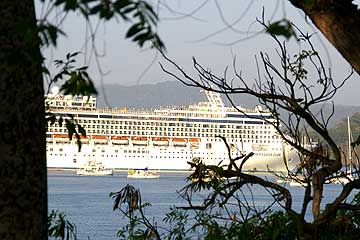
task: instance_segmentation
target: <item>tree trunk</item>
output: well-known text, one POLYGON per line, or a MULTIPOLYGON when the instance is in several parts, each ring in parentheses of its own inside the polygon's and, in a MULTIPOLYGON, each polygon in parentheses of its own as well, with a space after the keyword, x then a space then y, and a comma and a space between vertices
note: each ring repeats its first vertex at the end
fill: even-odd
POLYGON ((312 179, 313 191, 313 198, 312 211, 314 219, 315 222, 317 223, 319 219, 320 215, 321 206, 321 202, 323 197, 323 183, 319 175, 315 173, 312 179))
POLYGON ((0 0, 0 7, 0 129, 0 239, 47 239, 47 197, 45 123, 44 108, 44 94, 41 70, 41 58, 36 29, 36 20, 33 0, 0 0))
POLYGON ((297 0, 289 0, 293 5, 303 10, 308 17, 312 20, 315 25, 324 35, 328 40, 351 65, 360 75, 360 12, 355 4, 352 3, 352 0, 314 0, 313 3, 305 3, 311 1, 297 0))

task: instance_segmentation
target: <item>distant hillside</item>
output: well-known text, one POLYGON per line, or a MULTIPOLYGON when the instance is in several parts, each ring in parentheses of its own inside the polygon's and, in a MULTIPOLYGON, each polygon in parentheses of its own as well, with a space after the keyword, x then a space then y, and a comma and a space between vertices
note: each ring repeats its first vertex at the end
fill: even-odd
MULTIPOLYGON (((360 112, 360 106, 337 105, 335 105, 335 106, 335 110, 334 114, 331 118, 330 122, 329 123, 329 127, 334 127, 335 124, 344 121, 346 121, 347 117, 350 117, 355 114, 359 112, 360 112)), ((320 117, 320 110, 322 110, 325 114, 325 116, 329 116, 329 115, 332 111, 332 105, 330 104, 323 104, 325 105, 317 106, 317 108, 313 110, 316 116, 320 117)))
MULTIPOLYGON (((339 122, 332 128, 329 131, 332 137, 335 141, 337 143, 342 145, 343 146, 347 146, 348 142, 348 129, 347 118, 344 118, 343 120, 339 122)), ((360 135, 360 112, 358 112, 351 116, 349 120, 350 120, 350 128, 353 139, 350 140, 355 142, 356 138, 360 135)))
MULTIPOLYGON (((108 106, 104 100, 104 95, 101 87, 97 87, 100 93, 98 97, 98 107, 102 108, 107 107, 113 108, 116 107, 139 108, 154 108, 162 106, 186 106, 207 100, 204 93, 200 92, 199 88, 188 87, 181 83, 176 81, 169 81, 153 84, 148 84, 129 86, 125 86, 114 84, 107 84, 103 86, 108 103, 108 106)), ((335 113, 329 125, 331 128, 335 123, 340 122, 348 116, 352 116, 355 112, 360 112, 360 107, 337 105, 335 108, 335 113)), ((257 99, 244 95, 235 95, 233 97, 235 104, 245 107, 250 107, 252 108, 258 104, 257 99)), ((328 115, 331 111, 331 104, 323 105, 314 110, 315 113, 319 113, 322 108, 328 115)), ((230 104, 225 101, 225 103, 230 104)))
MULTIPOLYGON (((199 91, 199 89, 189 88, 182 84, 175 82, 166 82, 162 83, 127 86, 117 85, 113 84, 104 86, 105 94, 108 101, 109 107, 145 108, 151 108, 163 106, 184 106, 206 100, 199 91)), ((104 99, 104 95, 102 93, 98 98, 98 107, 108 107, 104 99)), ((102 88, 98 87, 96 88, 101 91, 102 88)))
MULTIPOLYGON (((100 93, 98 97, 98 107, 102 108, 105 107, 116 107, 139 108, 153 108, 163 106, 186 106, 197 103, 202 101, 206 101, 206 97, 204 93, 200 92, 200 88, 189 87, 179 82, 173 81, 162 82, 162 83, 127 86, 112 84, 104 85, 105 94, 109 104, 109 106, 107 106, 104 99, 104 95, 101 90, 101 87, 97 87, 100 93)), ((258 104, 256 99, 252 99, 245 96, 236 96, 235 101, 237 105, 252 107, 258 104)), ((225 98, 224 101, 226 104, 225 98)))

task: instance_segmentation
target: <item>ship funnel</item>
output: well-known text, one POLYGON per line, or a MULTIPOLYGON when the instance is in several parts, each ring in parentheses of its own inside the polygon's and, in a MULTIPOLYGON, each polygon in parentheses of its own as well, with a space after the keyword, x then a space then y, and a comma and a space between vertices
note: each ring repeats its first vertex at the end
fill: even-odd
POLYGON ((224 108, 225 107, 223 102, 219 93, 217 92, 212 91, 204 90, 205 93, 207 98, 210 103, 212 107, 220 108, 224 108))

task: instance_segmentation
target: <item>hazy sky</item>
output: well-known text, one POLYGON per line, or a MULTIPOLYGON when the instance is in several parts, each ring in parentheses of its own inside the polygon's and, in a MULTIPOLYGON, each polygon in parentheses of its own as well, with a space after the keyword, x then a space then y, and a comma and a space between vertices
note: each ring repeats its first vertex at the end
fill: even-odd
MULTIPOLYGON (((165 2, 169 5, 161 4, 154 5, 160 12, 159 33, 165 43, 168 50, 167 54, 186 70, 192 73, 192 57, 195 56, 199 62, 216 73, 222 74, 226 66, 232 66, 233 55, 237 57, 237 68, 242 70, 244 78, 254 79, 256 75, 255 55, 258 55, 260 51, 267 52, 276 60, 275 50, 276 46, 273 40, 266 34, 255 34, 263 28, 256 22, 256 18, 260 18, 264 8, 265 19, 279 20, 285 17, 291 20, 304 31, 317 34, 313 38, 318 49, 328 66, 332 67, 332 72, 335 79, 342 80, 349 72, 350 66, 337 52, 317 30, 306 23, 306 19, 300 11, 288 4, 286 0, 257 0, 195 1, 174 0, 165 2), (225 26, 237 22, 231 27, 225 26)), ((145 84, 173 80, 172 78, 161 71, 158 62, 164 62, 152 49, 141 49, 131 41, 123 39, 129 25, 120 20, 104 24, 100 24, 96 36, 96 45, 99 51, 103 55, 99 60, 101 64, 102 71, 108 73, 101 78, 95 60, 91 57, 90 68, 94 81, 98 84, 102 81, 107 84, 112 83, 126 85, 145 84)), ((63 30, 67 33, 67 38, 60 38, 57 49, 47 50, 45 54, 49 60, 63 57, 68 52, 80 51, 84 54, 79 59, 81 64, 91 53, 91 45, 84 45, 87 31, 83 20, 76 16, 68 16, 63 26, 63 30)), ((360 105, 358 94, 360 87, 360 77, 356 73, 337 95, 335 99, 336 104, 360 105)), ((298 50, 301 46, 293 40, 288 43, 294 50, 298 50)), ((86 64, 90 64, 87 59, 86 64)))

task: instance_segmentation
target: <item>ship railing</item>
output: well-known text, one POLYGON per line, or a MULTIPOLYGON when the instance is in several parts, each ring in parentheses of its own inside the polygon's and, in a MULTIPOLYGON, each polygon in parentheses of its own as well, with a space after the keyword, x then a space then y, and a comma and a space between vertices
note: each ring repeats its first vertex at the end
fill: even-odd
MULTIPOLYGON (((217 108, 215 109, 199 107, 195 108, 179 109, 170 108, 166 110, 164 109, 158 109, 154 110, 150 109, 137 109, 119 108, 109 109, 105 108, 101 109, 86 108, 82 108, 63 106, 50 106, 50 111, 58 110, 65 111, 74 112, 78 112, 79 110, 90 113, 103 113, 118 114, 122 114, 126 113, 127 114, 141 115, 172 116, 193 116, 198 114, 204 117, 220 117, 224 113, 235 112, 239 112, 236 108, 222 108, 221 109, 217 108)), ((271 112, 265 108, 260 111, 257 109, 247 109, 239 107, 240 112, 246 113, 260 113, 258 114, 265 113, 267 114, 271 112)))

